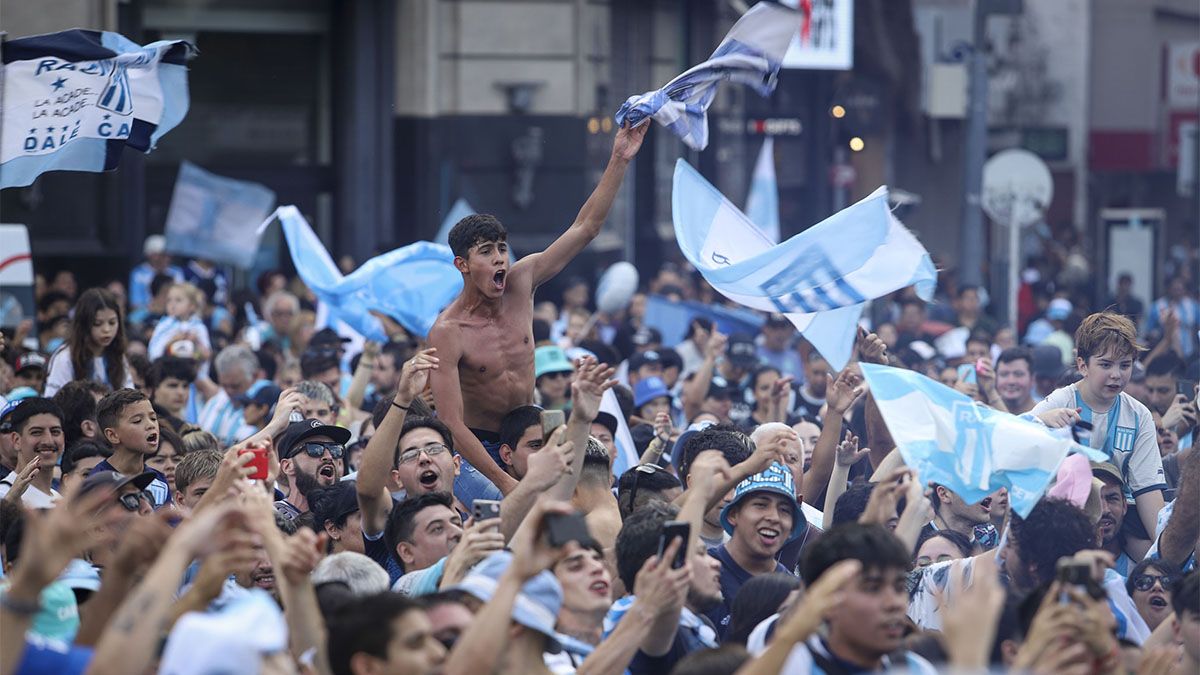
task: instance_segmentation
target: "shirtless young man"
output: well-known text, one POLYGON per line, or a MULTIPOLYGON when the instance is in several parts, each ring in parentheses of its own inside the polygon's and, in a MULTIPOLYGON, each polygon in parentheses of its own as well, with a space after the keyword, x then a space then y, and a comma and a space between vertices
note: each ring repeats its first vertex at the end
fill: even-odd
POLYGON ((638 152, 649 125, 634 128, 620 128, 616 134, 610 161, 597 187, 578 213, 573 225, 543 252, 532 254, 513 264, 510 271, 506 229, 491 215, 471 215, 455 225, 449 236, 455 264, 464 277, 464 290, 440 315, 429 334, 429 346, 436 347, 441 367, 430 376, 438 416, 450 429, 462 458, 506 495, 518 482, 503 470, 481 441, 496 442, 502 417, 512 409, 532 403, 534 387, 534 343, 532 333, 533 293, 538 286, 555 276, 599 234, 630 162, 638 152))

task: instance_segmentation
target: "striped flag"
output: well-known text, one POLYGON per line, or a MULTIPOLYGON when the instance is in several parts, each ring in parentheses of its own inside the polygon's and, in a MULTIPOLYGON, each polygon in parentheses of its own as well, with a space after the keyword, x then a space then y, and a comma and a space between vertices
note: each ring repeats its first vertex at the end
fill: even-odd
POLYGON ((675 234, 682 252, 712 286, 728 298, 756 310, 784 313, 834 368, 841 370, 851 359, 858 321, 866 301, 914 284, 920 297, 931 300, 937 273, 925 248, 888 210, 886 187, 881 187, 870 196, 781 243, 776 243, 686 162, 681 159, 676 164, 672 199, 675 234))
POLYGON ((964 394, 913 371, 863 362, 861 368, 882 416, 907 466, 917 471, 921 483, 935 482, 946 486, 972 505, 1002 487, 1007 487, 1013 512, 1025 518, 1042 496, 1069 453, 1078 452, 1094 459, 1098 453, 1073 442, 1070 437, 1058 434, 1038 422, 1001 412, 977 403, 964 394))
POLYGON ((180 123, 189 107, 185 61, 195 50, 189 43, 177 40, 156 42, 142 47, 116 33, 79 29, 19 39, 0 44, 2 82, 0 92, 0 188, 28 186, 43 172, 61 170, 100 172, 115 169, 125 146, 148 153, 165 133, 180 123))
POLYGON ((391 317, 414 335, 424 339, 439 314, 462 290, 462 275, 453 264, 453 255, 446 246, 429 242, 417 242, 372 258, 350 274, 343 276, 319 238, 295 206, 281 206, 259 228, 260 234, 276 217, 280 220, 297 272, 305 283, 328 309, 331 317, 341 320, 368 339, 384 342, 388 339, 378 318, 370 313, 373 309, 391 317))
POLYGON ((619 126, 628 120, 631 126, 636 126, 652 117, 678 135, 688 147, 699 150, 708 145, 707 111, 715 96, 718 83, 728 81, 749 86, 765 97, 774 90, 783 57, 799 24, 797 12, 777 4, 764 2, 754 6, 739 19, 708 60, 686 71, 658 90, 632 96, 620 107, 615 117, 619 126))

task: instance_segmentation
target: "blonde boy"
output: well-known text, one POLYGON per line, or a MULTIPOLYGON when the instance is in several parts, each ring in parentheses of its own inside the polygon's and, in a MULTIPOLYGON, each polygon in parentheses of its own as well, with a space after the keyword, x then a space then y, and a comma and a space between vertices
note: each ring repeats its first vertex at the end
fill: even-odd
POLYGON ((1053 392, 1034 407, 1032 413, 1050 427, 1066 427, 1081 421, 1092 423, 1091 446, 1104 452, 1121 471, 1127 488, 1134 498, 1139 517, 1152 539, 1158 514, 1163 506, 1166 485, 1154 422, 1149 409, 1124 391, 1130 379, 1134 358, 1146 348, 1138 344, 1134 325, 1124 316, 1108 312, 1089 315, 1075 332, 1076 366, 1083 379, 1053 392))

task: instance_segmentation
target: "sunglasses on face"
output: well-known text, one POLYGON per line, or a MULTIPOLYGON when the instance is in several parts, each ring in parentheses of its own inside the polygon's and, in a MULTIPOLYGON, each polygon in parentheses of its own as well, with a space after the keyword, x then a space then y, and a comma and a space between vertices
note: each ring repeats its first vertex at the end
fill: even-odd
POLYGON ((307 442, 298 449, 292 452, 290 456, 294 457, 302 451, 308 456, 312 458, 321 458, 327 450, 333 459, 340 459, 344 456, 345 448, 340 444, 335 443, 307 442))
POLYGON ((432 458, 446 452, 449 448, 445 445, 441 443, 434 443, 418 448, 410 449, 402 453, 399 458, 399 464, 410 464, 418 461, 419 457, 423 453, 432 458))
POLYGON ((124 509, 130 512, 137 512, 140 507, 140 502, 143 500, 152 505, 153 501, 151 495, 147 492, 143 490, 135 493, 129 493, 118 496, 118 501, 124 509))
POLYGON ((1139 591, 1150 591, 1154 586, 1156 582, 1160 584, 1164 591, 1169 589, 1173 581, 1173 577, 1166 575, 1141 574, 1133 580, 1133 587, 1139 591))

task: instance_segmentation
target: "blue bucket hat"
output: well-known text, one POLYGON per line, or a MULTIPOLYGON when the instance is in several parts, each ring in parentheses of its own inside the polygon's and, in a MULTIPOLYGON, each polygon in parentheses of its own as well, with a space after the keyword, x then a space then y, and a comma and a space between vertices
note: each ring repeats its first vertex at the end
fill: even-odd
POLYGON ((535 379, 547 373, 568 372, 573 372, 574 368, 563 350, 556 346, 548 345, 535 348, 535 379))
POLYGON ((634 388, 634 408, 638 409, 657 398, 664 397, 670 397, 670 393, 661 377, 653 376, 638 381, 634 388))
MULTIPOLYGON (((549 652, 558 654, 562 649, 557 637, 555 625, 562 604, 563 592, 560 584, 551 571, 544 570, 526 582, 522 587, 513 605, 512 620, 549 638, 549 652)), ((502 550, 494 553, 476 565, 461 582, 450 589, 464 591, 485 603, 490 601, 495 592, 498 581, 512 561, 512 552, 502 550)))
POLYGON ((793 506, 793 520, 792 529, 787 541, 791 542, 803 535, 808 525, 807 520, 801 511, 800 505, 796 501, 793 475, 790 470, 779 462, 775 462, 766 469, 743 480, 736 486, 734 497, 721 511, 720 520, 725 531, 731 535, 735 529, 729 518, 730 511, 748 495, 759 492, 771 492, 786 496, 793 506))

